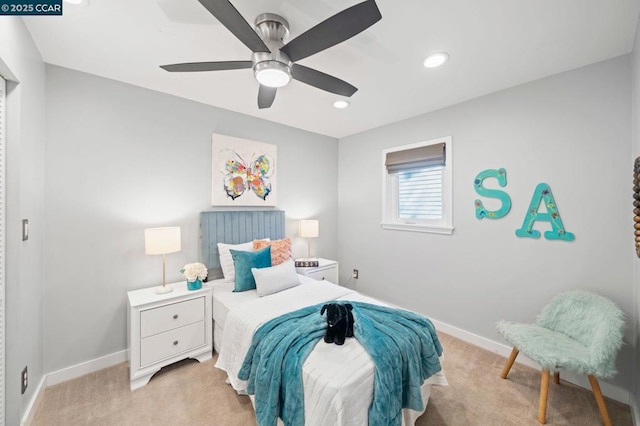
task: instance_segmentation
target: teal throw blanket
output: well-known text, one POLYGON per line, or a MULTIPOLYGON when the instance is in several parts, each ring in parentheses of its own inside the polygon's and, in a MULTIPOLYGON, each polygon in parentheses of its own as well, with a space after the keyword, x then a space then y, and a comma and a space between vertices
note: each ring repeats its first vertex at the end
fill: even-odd
MULTIPOLYGON (((408 311, 360 302, 346 301, 332 302, 353 304, 354 336, 367 351, 375 364, 373 400, 369 409, 369 426, 387 426, 402 425, 402 407, 419 411, 425 410, 420 390, 424 380, 441 370, 439 358, 443 351, 432 322, 425 317, 408 311)), ((259 426, 275 426, 279 416, 286 426, 304 426, 304 402, 302 366, 310 352, 324 335, 327 321, 320 314, 322 303, 280 316, 266 323, 257 330, 238 376, 242 380, 248 380, 247 392, 255 397, 256 420, 259 426)))

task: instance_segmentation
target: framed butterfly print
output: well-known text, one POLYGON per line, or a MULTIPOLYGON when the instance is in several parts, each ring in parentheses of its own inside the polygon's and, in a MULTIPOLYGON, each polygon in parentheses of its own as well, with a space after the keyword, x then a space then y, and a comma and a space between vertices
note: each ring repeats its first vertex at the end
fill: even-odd
POLYGON ((277 195, 277 172, 276 161, 277 145, 268 144, 219 134, 212 134, 212 206, 275 206, 277 195))

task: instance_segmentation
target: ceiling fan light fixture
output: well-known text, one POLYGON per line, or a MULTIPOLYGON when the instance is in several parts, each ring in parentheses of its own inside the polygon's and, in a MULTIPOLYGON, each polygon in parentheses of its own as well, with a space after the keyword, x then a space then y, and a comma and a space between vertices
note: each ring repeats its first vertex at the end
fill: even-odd
POLYGON ((426 68, 435 68, 440 66, 446 62, 449 58, 449 55, 445 52, 440 52, 429 55, 424 61, 423 64, 426 68))
POLYGON ((267 61, 261 62, 255 65, 254 70, 255 77, 260 84, 266 86, 276 88, 282 87, 289 83, 291 79, 291 72, 288 66, 280 62, 271 60, 273 61, 267 61))
POLYGON ((229 0, 199 0, 202 6, 212 15, 252 52, 251 60, 191 62, 162 65, 159 67, 169 72, 198 72, 249 69, 253 69, 255 79, 259 82, 258 99, 257 105, 259 109, 269 108, 273 104, 278 88, 285 86, 293 79, 321 90, 340 96, 350 97, 359 89, 336 77, 297 63, 298 61, 325 50, 345 41, 365 30, 380 20, 382 16, 374 0, 365 0, 333 15, 286 43, 289 33, 289 24, 282 16, 270 13, 261 14, 255 19, 255 28, 245 19, 229 0))
POLYGON ((348 101, 344 100, 338 100, 333 103, 333 106, 338 109, 343 109, 347 108, 350 104, 348 101))

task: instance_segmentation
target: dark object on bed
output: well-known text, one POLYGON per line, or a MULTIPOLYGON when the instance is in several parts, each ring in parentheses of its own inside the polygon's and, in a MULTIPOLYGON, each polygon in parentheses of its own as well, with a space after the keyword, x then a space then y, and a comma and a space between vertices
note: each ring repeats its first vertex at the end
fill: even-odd
POLYGON ((326 317, 327 323, 327 327, 324 339, 325 343, 334 343, 337 345, 343 345, 347 337, 353 337, 353 328, 354 320, 352 312, 353 306, 350 304, 346 304, 330 303, 323 306, 320 313, 322 316, 326 310, 327 314, 326 317))
MULTIPOLYGON (((442 370, 439 358, 442 353, 442 346, 431 321, 420 315, 409 311, 355 301, 349 301, 353 308, 353 316, 358 319, 354 324, 354 337, 368 353, 375 365, 373 397, 368 413, 368 425, 401 426, 403 418, 402 409, 407 408, 421 412, 426 409, 420 392, 424 380, 442 370)), ((279 416, 285 425, 304 425, 304 398, 302 365, 326 331, 325 321, 317 314, 324 304, 317 304, 284 314, 265 323, 254 333, 252 342, 237 377, 241 380, 248 380, 247 393, 255 396, 257 424, 274 425, 279 416)))

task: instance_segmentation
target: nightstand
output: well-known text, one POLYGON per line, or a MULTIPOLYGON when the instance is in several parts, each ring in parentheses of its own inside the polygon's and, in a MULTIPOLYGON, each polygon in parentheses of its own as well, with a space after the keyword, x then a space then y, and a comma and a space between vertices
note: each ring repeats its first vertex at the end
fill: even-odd
POLYGON ((299 267, 295 270, 300 274, 307 276, 315 280, 326 280, 338 285, 338 262, 336 261, 320 258, 319 259, 319 267, 299 267))
POLYGON ((164 294, 156 294, 156 287, 147 288, 128 292, 128 334, 130 383, 131 391, 147 384, 153 375, 163 367, 186 358, 194 358, 202 362, 212 358, 212 290, 205 282, 200 290, 188 291, 186 281, 166 285, 173 288, 172 292, 164 294))

